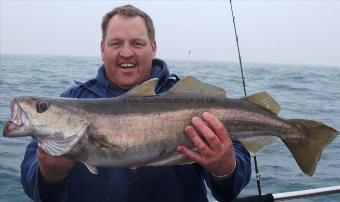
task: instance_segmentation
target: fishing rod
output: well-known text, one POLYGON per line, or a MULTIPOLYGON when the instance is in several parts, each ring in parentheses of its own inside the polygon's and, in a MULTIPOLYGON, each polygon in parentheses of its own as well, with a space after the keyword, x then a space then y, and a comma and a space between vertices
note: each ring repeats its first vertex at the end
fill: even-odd
MULTIPOLYGON (((233 21, 234 29, 234 30, 236 41, 238 53, 239 62, 241 71, 242 79, 244 94, 246 97, 247 95, 245 83, 245 79, 243 71, 242 58, 240 52, 239 42, 237 32, 235 20, 232 3, 232 0, 230 0, 230 7, 233 21)), ((255 169, 257 186, 258 190, 258 195, 260 196, 262 195, 261 190, 261 176, 258 168, 256 155, 255 153, 253 157, 254 161, 254 165, 255 169)))

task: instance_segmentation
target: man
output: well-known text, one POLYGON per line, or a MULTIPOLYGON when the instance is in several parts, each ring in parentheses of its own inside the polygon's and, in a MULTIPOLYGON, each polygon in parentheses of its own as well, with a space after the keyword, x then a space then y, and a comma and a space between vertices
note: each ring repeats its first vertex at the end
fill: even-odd
MULTIPOLYGON (((197 153, 184 146, 178 146, 177 151, 186 155, 197 163, 188 165, 161 167, 143 167, 135 169, 121 168, 99 168, 99 175, 92 175, 83 164, 67 158, 50 156, 38 147, 37 141, 33 140, 28 146, 22 164, 21 179, 25 192, 35 201, 144 201, 207 201, 206 191, 204 180, 211 189, 214 196, 221 201, 227 201, 235 197, 249 181, 250 175, 250 160, 249 153, 237 142, 232 142, 225 128, 219 120, 211 114, 203 113, 202 117, 192 117, 192 123, 183 130, 197 148, 197 153)), ((126 5, 115 9, 105 15, 102 24, 102 31, 101 54, 104 65, 99 68, 97 77, 84 83, 80 83, 62 94, 63 97, 84 98, 90 98, 113 97, 121 95, 133 87, 151 78, 160 78, 156 90, 157 94, 168 90, 178 81, 178 77, 170 74, 165 63, 161 60, 155 58, 157 48, 155 40, 155 34, 152 21, 146 13, 130 5, 126 5)))

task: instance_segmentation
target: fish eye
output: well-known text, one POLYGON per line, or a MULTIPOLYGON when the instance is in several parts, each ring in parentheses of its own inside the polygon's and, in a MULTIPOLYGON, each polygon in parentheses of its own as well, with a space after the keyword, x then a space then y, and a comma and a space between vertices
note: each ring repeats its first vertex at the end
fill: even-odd
POLYGON ((38 102, 37 105, 37 112, 40 113, 45 112, 49 107, 49 103, 45 102, 38 102))

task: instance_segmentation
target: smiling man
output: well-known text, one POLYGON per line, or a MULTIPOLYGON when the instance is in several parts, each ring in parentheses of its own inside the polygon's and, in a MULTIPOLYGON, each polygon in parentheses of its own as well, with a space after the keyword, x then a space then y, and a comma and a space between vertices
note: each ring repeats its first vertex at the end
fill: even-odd
MULTIPOLYGON (((250 160, 249 153, 237 142, 233 142, 229 136, 227 130, 217 118, 207 112, 200 117, 193 117, 190 125, 183 129, 198 150, 193 151, 184 146, 178 146, 177 151, 187 156, 196 163, 187 165, 156 167, 142 167, 137 169, 121 168, 99 168, 99 174, 95 175, 89 172, 87 168, 81 163, 65 157, 58 157, 50 156, 41 149, 35 139, 28 145, 22 165, 21 178, 25 192, 35 201, 80 201, 84 202, 103 201, 169 201, 173 202, 180 201, 208 201, 205 183, 210 187, 215 198, 221 201, 228 201, 236 197, 245 185, 250 181, 250 160)), ((157 94, 167 91, 179 80, 177 76, 169 73, 165 62, 155 58, 157 48, 155 38, 155 32, 151 18, 145 13, 137 8, 129 5, 116 8, 104 16, 102 24, 102 32, 101 53, 104 64, 99 68, 96 78, 80 83, 63 93, 62 97, 83 98, 107 98, 121 95, 133 87, 151 78, 158 78, 159 81, 155 90, 157 94)))
POLYGON ((103 38, 101 45, 101 54, 104 62, 105 72, 109 80, 121 88, 128 89, 149 79, 151 74, 152 63, 152 59, 154 59, 156 54, 156 43, 154 38, 154 34, 147 34, 152 32, 151 27, 149 32, 144 22, 143 18, 138 16, 132 17, 121 15, 116 15, 111 18, 107 15, 103 22, 102 27, 104 31, 103 38))

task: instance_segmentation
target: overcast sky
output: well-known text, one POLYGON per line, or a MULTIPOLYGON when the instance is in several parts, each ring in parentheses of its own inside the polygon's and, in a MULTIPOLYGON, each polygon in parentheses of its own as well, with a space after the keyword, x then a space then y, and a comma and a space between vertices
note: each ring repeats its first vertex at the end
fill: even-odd
MULTIPOLYGON (((234 62, 238 61, 237 52, 229 1, 136 1, 14 1, 8 1, 0 0, 1 7, 0 18, 0 48, 1 54, 11 53, 20 54, 74 55, 79 56, 100 56, 99 46, 101 37, 100 23, 103 15, 114 7, 130 3, 144 10, 153 18, 156 30, 156 39, 158 46, 157 57, 165 59, 186 59, 194 60, 198 59, 234 62)), ((280 1, 276 0, 256 1, 234 0, 233 4, 237 26, 242 57, 244 62, 291 64, 315 64, 340 66, 340 1, 312 0, 308 1, 294 0, 280 1)))

